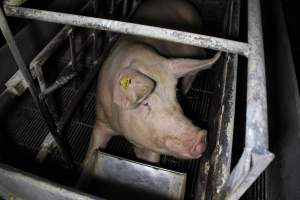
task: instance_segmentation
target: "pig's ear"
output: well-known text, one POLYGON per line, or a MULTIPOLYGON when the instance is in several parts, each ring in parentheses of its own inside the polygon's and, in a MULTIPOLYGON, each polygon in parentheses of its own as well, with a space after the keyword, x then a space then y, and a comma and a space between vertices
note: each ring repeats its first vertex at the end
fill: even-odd
POLYGON ((124 69, 119 73, 115 82, 113 94, 113 101, 117 104, 122 108, 127 109, 131 109, 135 108, 145 99, 149 96, 154 89, 155 85, 155 83, 151 78, 137 70, 129 67, 124 69))
POLYGON ((169 59, 167 62, 167 68, 174 74, 176 78, 179 78, 184 76, 188 74, 196 73, 203 70, 210 68, 212 65, 216 63, 216 62, 219 58, 221 54, 221 52, 218 52, 218 53, 214 55, 215 56, 209 59, 186 59, 182 58, 174 59, 169 59))

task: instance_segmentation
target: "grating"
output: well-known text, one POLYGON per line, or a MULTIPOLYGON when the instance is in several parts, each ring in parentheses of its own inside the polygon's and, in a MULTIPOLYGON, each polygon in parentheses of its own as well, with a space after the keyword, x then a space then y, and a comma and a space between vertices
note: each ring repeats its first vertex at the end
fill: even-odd
MULTIPOLYGON (((17 111, 13 113, 12 119, 8 120, 11 124, 8 126, 14 142, 19 146, 23 146, 32 151, 36 152, 49 131, 48 130, 39 113, 31 100, 30 95, 26 94, 20 105, 21 109, 17 109, 17 111), (18 122, 18 126, 14 126, 16 122, 18 122)), ((64 135, 70 148, 73 159, 78 165, 83 159, 87 148, 95 117, 95 113, 94 109, 95 105, 95 84, 88 93, 82 101, 82 112, 76 112, 70 124, 65 129, 64 135)), ((199 74, 193 86, 186 97, 182 98, 181 103, 186 114, 189 117, 196 123, 200 121, 205 124, 208 120, 208 111, 213 92, 212 91, 211 80, 213 80, 214 73, 211 69, 199 74)), ((162 156, 159 166, 176 171, 187 173, 187 178, 186 199, 192 199, 194 196, 194 191, 197 180, 201 159, 195 160, 180 160, 167 156, 162 156)), ((105 151, 112 154, 136 160, 132 145, 122 137, 116 136, 110 141, 108 146, 105 151)), ((56 97, 59 107, 63 113, 65 107, 74 96, 76 91, 68 85, 57 91, 56 97)), ((61 161, 59 152, 56 150, 48 159, 47 163, 51 162, 56 163, 61 161)))
POLYGON ((267 189, 266 180, 267 176, 265 170, 259 177, 247 191, 241 198, 241 200, 267 200, 267 189))
POLYGON ((37 151, 47 134, 48 133, 46 124, 41 117, 38 111, 33 109, 29 109, 25 108, 16 110, 13 114, 13 116, 7 120, 6 124, 5 125, 7 132, 8 133, 11 140, 12 141, 18 145, 29 149, 32 151, 37 151))
MULTIPOLYGON (((22 96, 19 104, 8 120, 7 129, 14 143, 18 146, 24 147, 30 151, 36 153, 48 132, 46 125, 39 113, 28 92, 22 96)), ((69 125, 63 131, 64 138, 69 146, 74 161, 78 164, 83 160, 87 149, 95 118, 95 105, 96 99, 95 95, 96 89, 96 79, 87 94, 82 100, 69 125)), ((181 95, 180 88, 178 91, 178 98, 186 116, 189 118, 197 125, 204 128, 208 127, 208 117, 215 84, 215 70, 206 70, 198 74, 190 90, 186 96, 181 95)), ((187 173, 187 181, 185 199, 193 199, 194 197, 198 174, 201 164, 202 159, 192 160, 181 160, 167 156, 162 156, 158 166, 168 169, 177 171, 187 173)), ((112 154, 130 159, 137 160, 134 153, 132 145, 121 136, 114 136, 105 151, 112 154)), ((59 114, 63 113, 72 99, 76 94, 75 84, 72 82, 55 91, 54 95, 59 114)), ((57 52, 58 56, 54 56, 55 59, 51 59, 51 63, 47 63, 55 68, 59 68, 68 64, 68 49, 63 49, 57 52)), ((44 167, 52 169, 54 166, 61 165, 61 168, 64 168, 62 159, 56 148, 44 163, 44 167)), ((91 63, 85 59, 81 59, 79 65, 88 67, 87 63, 91 63)), ((55 176, 55 172, 51 171, 51 176, 55 176)), ((49 177, 56 180, 60 178, 49 177)), ((56 169, 58 175, 60 169, 56 169)), ((66 180, 61 180, 61 182, 66 182, 66 180)), ((89 56, 82 56, 86 58, 89 56)))

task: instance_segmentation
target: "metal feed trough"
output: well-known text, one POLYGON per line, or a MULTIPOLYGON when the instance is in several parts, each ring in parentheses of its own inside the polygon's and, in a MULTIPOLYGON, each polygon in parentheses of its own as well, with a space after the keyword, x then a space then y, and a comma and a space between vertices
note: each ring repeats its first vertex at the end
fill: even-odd
MULTIPOLYGON (((213 199, 238 199, 250 186, 266 168, 275 156, 268 149, 268 127, 265 71, 260 2, 259 0, 248 0, 248 43, 204 35, 132 23, 124 21, 113 20, 96 17, 97 9, 97 1, 89 0, 80 12, 92 6, 95 17, 90 17, 21 7, 26 0, 5 0, 3 6, 4 10, 0 9, 0 27, 20 71, 6 83, 7 91, 16 95, 20 95, 28 88, 44 119, 50 131, 48 135, 44 140, 41 148, 37 156, 37 161, 42 162, 53 146, 57 146, 66 163, 72 167, 74 163, 66 145, 61 139, 62 130, 69 121, 77 106, 97 74, 99 65, 103 62, 118 35, 113 33, 128 34, 147 37, 190 45, 225 52, 222 59, 224 66, 222 79, 226 83, 228 75, 234 77, 224 86, 220 88, 222 96, 220 102, 219 118, 216 122, 216 140, 213 165, 209 164, 209 158, 205 157, 196 170, 201 171, 195 185, 195 199, 203 199, 209 197, 213 199), (30 67, 27 67, 17 46, 6 20, 6 16, 17 17, 61 24, 66 25, 31 62, 30 67), (231 172, 230 168, 232 151, 235 98, 237 55, 243 56, 248 59, 247 72, 247 92, 245 145, 244 150, 238 162, 231 172), (80 74, 80 68, 77 62, 77 57, 91 41, 93 48, 92 57, 93 65, 81 87, 77 84, 76 98, 68 104, 66 111, 58 120, 53 103, 52 92, 61 87, 80 74), (45 82, 42 66, 67 38, 69 40, 71 60, 64 70, 53 83, 48 86, 45 82), (85 45, 81 45, 83 50, 75 51, 74 32, 75 27, 80 27, 92 29, 85 45), (103 37, 101 55, 98 59, 97 53, 97 41, 98 35, 97 30, 110 32, 103 37), (205 185, 211 188, 211 194, 205 195, 206 190, 205 185), (36 77, 40 87, 38 89, 34 83, 36 77), (228 115, 225 123, 224 119, 224 113, 228 115), (210 185, 206 181, 210 175, 210 185)), ((29 194, 19 189, 14 188, 12 183, 19 183, 19 185, 30 183, 34 185, 32 189, 42 191, 38 193, 47 195, 51 193, 55 198, 67 197, 71 199, 96 198, 67 189, 59 189, 64 187, 47 182, 15 170, 1 164, 0 169, 0 192, 8 198, 15 193, 24 198, 30 198, 29 194), (45 184, 45 187, 39 187, 38 181, 45 184)), ((229 0, 227 14, 227 28, 224 32, 224 37, 230 35, 238 25, 240 0, 229 0)), ((122 13, 123 20, 130 16, 138 5, 140 1, 133 1, 132 7, 128 8, 126 0, 117 2, 123 4, 122 13)), ((142 173, 148 166, 126 160, 128 170, 132 164, 140 167, 142 173)), ((113 14, 115 1, 111 1, 108 13, 113 14)), ((116 166, 120 163, 108 155, 106 160, 116 162, 116 166)))

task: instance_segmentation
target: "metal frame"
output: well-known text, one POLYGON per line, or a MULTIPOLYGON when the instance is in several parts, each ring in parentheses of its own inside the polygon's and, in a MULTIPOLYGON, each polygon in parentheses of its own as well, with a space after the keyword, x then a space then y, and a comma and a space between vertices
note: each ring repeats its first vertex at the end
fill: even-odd
MULTIPOLYGON (((261 19, 260 0, 248 0, 248 43, 241 42, 198 34, 179 31, 118 21, 61 13, 35 9, 25 8, 9 4, 4 5, 5 15, 10 16, 31 19, 74 26, 89 28, 152 38, 196 46, 246 56, 248 59, 247 101, 246 126, 245 149, 238 163, 235 167, 227 181, 223 189, 226 194, 228 199, 238 199, 264 170, 274 158, 274 155, 268 151, 268 136, 267 103, 264 56, 261 19)), ((29 84, 29 88, 34 98, 38 104, 54 136, 56 133, 55 129, 45 109, 46 107, 38 97, 31 75, 25 65, 7 25, 5 18, 1 10, 0 21, 1 19, 1 29, 6 38, 15 59, 25 78, 29 84)), ((63 149, 59 139, 55 139, 59 146, 63 149)))
POLYGON ((38 177, 32 175, 6 165, 0 163, 0 198, 7 199, 53 199, 76 200, 102 200, 102 198, 98 197, 88 194, 77 191, 72 188, 57 184, 45 179, 38 177))
POLYGON ((51 134, 55 141, 64 158, 68 165, 72 165, 72 161, 70 153, 66 148, 66 145, 64 145, 62 139, 61 141, 60 135, 56 127, 55 121, 54 121, 48 108, 44 101, 40 99, 38 94, 39 92, 35 85, 34 84, 34 80, 23 59, 16 44, 12 34, 10 30, 3 12, 2 13, 2 9, 0 9, 0 27, 3 34, 5 38, 17 65, 29 87, 29 90, 42 115, 46 122, 51 134))

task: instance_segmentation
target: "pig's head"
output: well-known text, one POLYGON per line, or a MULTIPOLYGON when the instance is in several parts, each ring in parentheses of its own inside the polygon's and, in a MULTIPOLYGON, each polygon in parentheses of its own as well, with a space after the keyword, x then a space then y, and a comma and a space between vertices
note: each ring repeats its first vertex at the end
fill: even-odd
POLYGON ((161 154, 165 154, 185 159, 195 159, 200 157, 206 148, 206 139, 207 131, 195 126, 185 117, 179 104, 176 98, 176 89, 177 79, 191 73, 200 71, 210 67, 221 57, 219 52, 213 58, 204 60, 186 59, 167 59, 160 57, 156 63, 147 64, 144 60, 140 60, 136 59, 132 61, 128 67, 122 69, 118 75, 114 85, 113 100, 120 108, 120 122, 122 129, 128 134, 125 134, 130 141, 137 145, 161 154))

